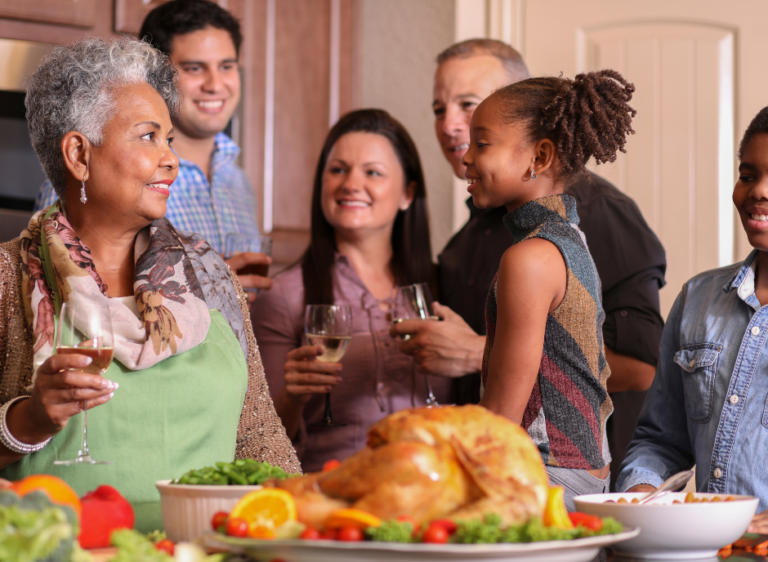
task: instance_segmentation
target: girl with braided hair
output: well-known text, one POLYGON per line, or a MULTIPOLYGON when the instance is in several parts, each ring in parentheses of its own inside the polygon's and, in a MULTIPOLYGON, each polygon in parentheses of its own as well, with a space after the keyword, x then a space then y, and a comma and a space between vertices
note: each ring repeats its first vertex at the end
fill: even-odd
POLYGON ((604 318, 599 277, 578 222, 575 200, 562 192, 593 157, 598 163, 612 162, 625 145, 635 111, 628 105, 635 87, 615 71, 605 70, 578 75, 574 80, 552 77, 526 79, 497 91, 480 104, 472 117, 469 149, 463 160, 474 204, 479 208, 506 206, 509 211, 503 222, 516 241, 503 256, 486 301, 487 341, 482 370, 483 406, 522 425, 537 444, 553 484, 565 487, 566 506, 573 511, 575 494, 608 492, 610 455, 606 437, 606 421, 614 409, 605 387, 610 371, 604 356, 602 326, 604 318))

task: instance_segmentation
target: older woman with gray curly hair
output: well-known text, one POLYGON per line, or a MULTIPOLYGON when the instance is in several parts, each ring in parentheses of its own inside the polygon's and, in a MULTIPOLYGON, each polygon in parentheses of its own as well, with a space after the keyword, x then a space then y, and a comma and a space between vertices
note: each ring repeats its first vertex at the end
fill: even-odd
MULTIPOLYGON (((179 103, 174 69, 165 56, 147 44, 126 38, 109 42, 93 38, 55 49, 29 80, 26 102, 32 144, 61 201, 36 214, 18 239, 0 245, 0 468, 0 477, 15 480, 31 473, 58 474, 81 495, 99 484, 112 484, 133 503, 139 530, 160 529, 159 497, 153 483, 211 463, 249 457, 275 464, 292 473, 301 469, 270 398, 243 291, 221 257, 196 234, 178 231, 164 218, 167 199, 177 174, 178 160, 171 148, 173 130, 170 115, 179 103), (92 360, 84 355, 53 354, 54 335, 62 303, 79 304, 94 302, 107 306, 113 323, 115 360, 104 377, 86 372, 92 360), (88 442, 111 464, 91 467, 61 466, 53 462, 77 455, 83 430, 78 414, 92 408, 88 442)), ((87 326, 76 326, 89 337, 87 326)))

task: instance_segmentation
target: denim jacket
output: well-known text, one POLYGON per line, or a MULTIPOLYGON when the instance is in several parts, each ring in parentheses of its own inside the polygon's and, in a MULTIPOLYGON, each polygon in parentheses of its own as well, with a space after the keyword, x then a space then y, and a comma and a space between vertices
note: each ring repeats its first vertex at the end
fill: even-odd
POLYGON ((756 249, 742 263, 702 273, 685 284, 670 313, 662 337, 660 359, 655 378, 642 411, 633 440, 628 449, 617 483, 617 490, 626 490, 638 484, 660 485, 669 475, 696 465, 696 490, 706 492, 753 495, 760 498, 759 512, 768 508, 768 471, 764 468, 768 455, 768 353, 762 353, 768 338, 768 307, 762 307, 755 295, 755 275, 758 253, 756 249))

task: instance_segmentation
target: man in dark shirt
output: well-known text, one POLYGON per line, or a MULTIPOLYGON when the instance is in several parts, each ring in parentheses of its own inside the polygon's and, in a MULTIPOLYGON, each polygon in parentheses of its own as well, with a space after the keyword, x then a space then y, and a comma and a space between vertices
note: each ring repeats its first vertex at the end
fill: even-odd
MULTIPOLYGON (((663 322, 659 312, 659 288, 663 285, 666 265, 664 248, 644 220, 635 202, 604 179, 592 174, 591 178, 581 177, 566 192, 576 199, 580 223, 601 278, 606 319, 603 327, 606 356, 612 372, 607 384, 616 408, 608 423, 608 439, 613 459, 611 472, 614 482, 627 446, 632 437, 642 403, 655 371, 663 322)), ((399 345, 403 351, 414 356, 421 368, 432 374, 457 378, 457 403, 475 403, 479 401, 479 372, 485 340, 485 300, 502 255, 514 241, 500 219, 508 212, 505 207, 483 210, 477 209, 469 198, 470 219, 450 241, 439 257, 440 303, 434 309, 444 322, 406 321, 393 327, 392 334, 411 333, 413 338, 399 345)), ((458 177, 464 178, 463 156, 469 143, 469 125, 474 108, 494 90, 530 76, 521 56, 507 44, 491 40, 469 40, 452 46, 438 56, 433 107, 436 119, 436 133, 444 154, 458 177)))

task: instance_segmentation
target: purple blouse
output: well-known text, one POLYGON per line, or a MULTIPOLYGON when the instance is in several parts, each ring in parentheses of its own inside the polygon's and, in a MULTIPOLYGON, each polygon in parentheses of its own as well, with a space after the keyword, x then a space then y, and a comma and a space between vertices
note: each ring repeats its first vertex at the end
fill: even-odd
MULTIPOLYGON (((334 271, 336 303, 351 305, 353 320, 353 336, 342 361, 341 383, 332 388, 331 401, 334 420, 347 426, 330 428, 310 426, 323 418, 325 395, 314 395, 305 405, 299 431, 293 442, 305 472, 319 471, 325 462, 332 459, 344 460, 366 445, 368 427, 392 413, 407 408, 425 405, 427 393, 423 373, 417 370, 412 358, 401 353, 389 333, 393 313, 381 310, 378 300, 367 289, 345 256, 337 254, 334 271)), ((304 336, 304 293, 301 265, 296 265, 276 276, 271 290, 261 292, 251 310, 253 326, 273 400, 285 386, 285 363, 288 352, 306 343, 304 336)), ((429 381, 439 404, 448 404, 453 400, 451 379, 430 376, 429 381)))

